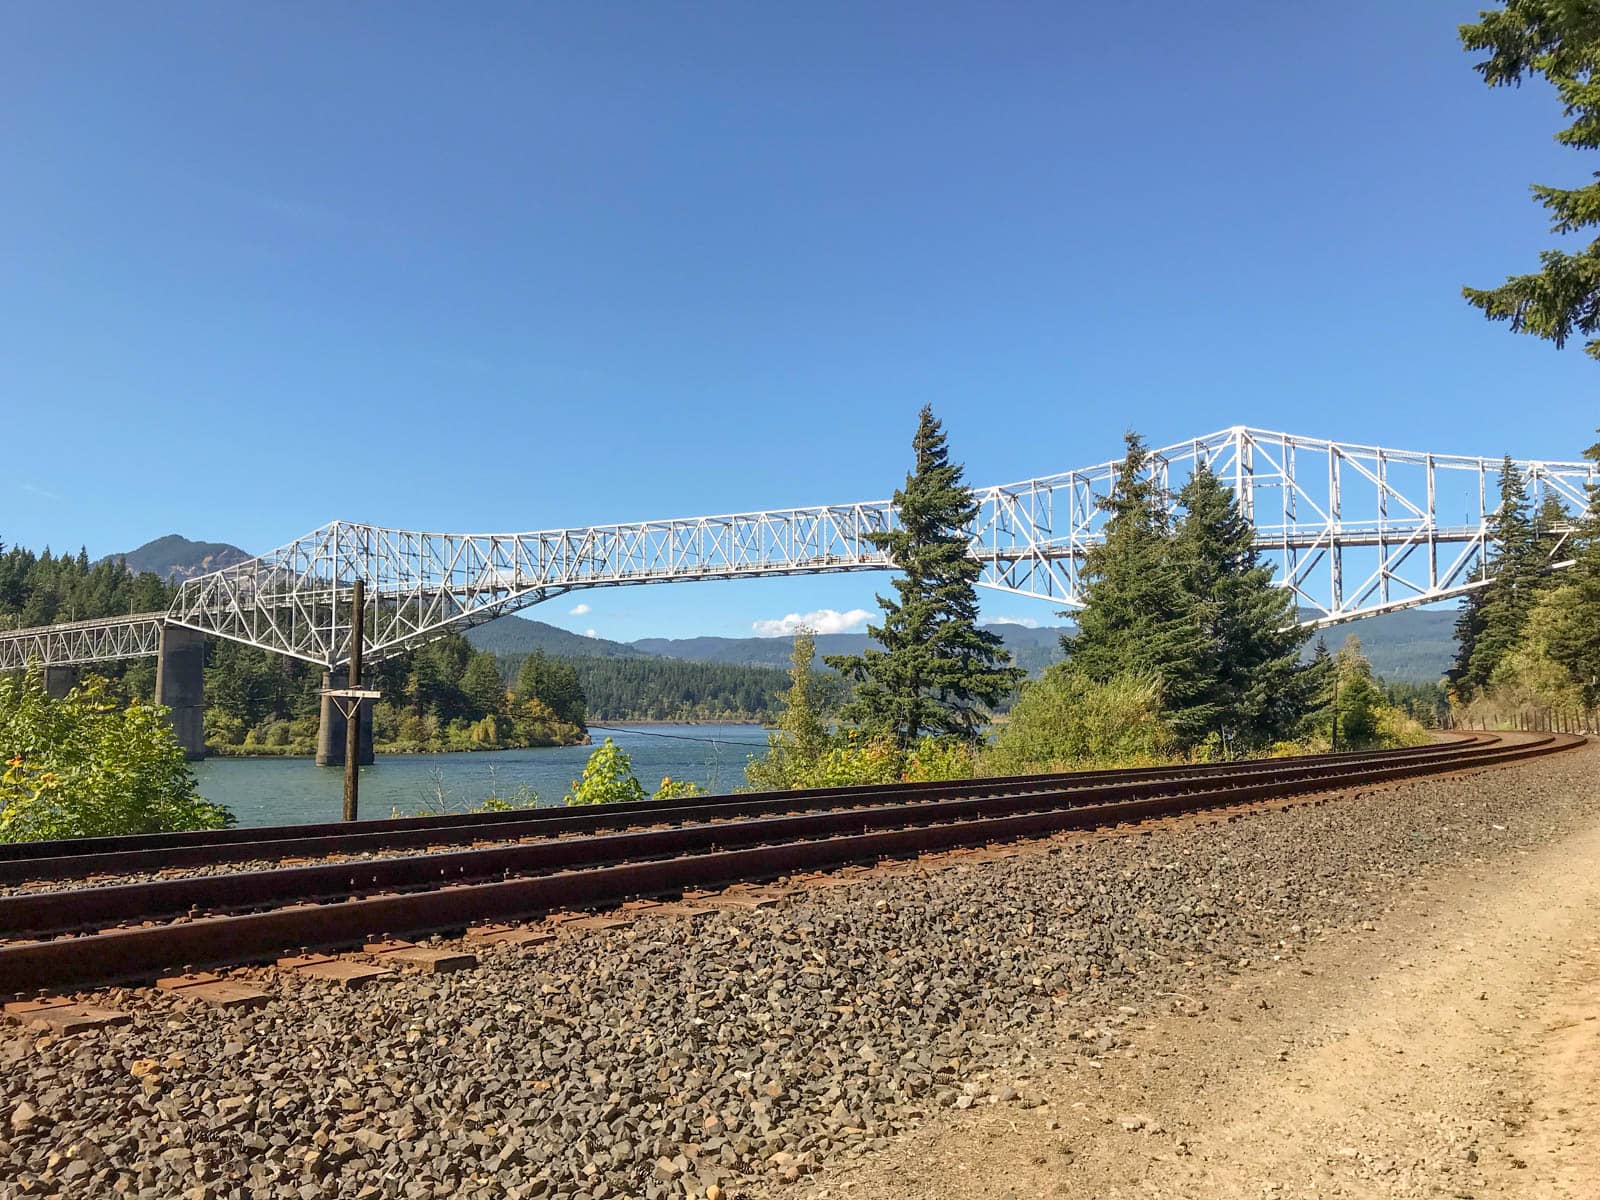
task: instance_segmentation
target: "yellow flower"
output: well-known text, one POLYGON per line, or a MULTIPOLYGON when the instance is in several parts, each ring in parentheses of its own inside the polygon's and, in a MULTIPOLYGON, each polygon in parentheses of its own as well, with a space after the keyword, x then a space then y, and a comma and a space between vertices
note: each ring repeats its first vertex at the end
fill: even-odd
POLYGON ((6 761, 8 767, 19 767, 23 764, 23 760, 22 756, 18 755, 6 761))

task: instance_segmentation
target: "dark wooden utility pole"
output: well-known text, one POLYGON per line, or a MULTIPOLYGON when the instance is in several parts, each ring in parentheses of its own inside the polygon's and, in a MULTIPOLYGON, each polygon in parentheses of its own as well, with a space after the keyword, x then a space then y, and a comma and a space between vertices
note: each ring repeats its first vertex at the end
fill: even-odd
POLYGON ((1335 665, 1333 680, 1333 689, 1331 711, 1331 721, 1330 752, 1338 752, 1338 715, 1339 675, 1337 665, 1335 665))
POLYGON ((343 820, 354 821, 358 819, 361 717, 363 698, 359 695, 362 679, 362 661, 364 634, 364 581, 358 578, 353 584, 351 632, 348 684, 350 695, 348 702, 346 736, 343 820))

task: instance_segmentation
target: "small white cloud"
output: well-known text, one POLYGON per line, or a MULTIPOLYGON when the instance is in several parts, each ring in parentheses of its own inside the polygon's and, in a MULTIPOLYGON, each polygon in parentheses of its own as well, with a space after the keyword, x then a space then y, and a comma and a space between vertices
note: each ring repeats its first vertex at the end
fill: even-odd
POLYGON ((592 611, 591 606, 586 603, 579 603, 570 610, 570 615, 580 616, 588 614, 592 611))
POLYGON ((591 638, 597 638, 598 636, 597 631, 592 628, 585 630, 584 636, 591 638))
POLYGON ((998 616, 990 619, 985 623, 991 625, 1014 625, 1034 629, 1040 627, 1040 622, 1034 618, 1010 616, 998 616))
POLYGON ((754 621, 751 626, 756 634, 763 637, 792 636, 800 627, 806 627, 822 634, 830 634, 848 632, 865 623, 873 615, 869 610, 855 609, 845 612, 829 609, 823 609, 803 614, 791 613, 779 619, 767 619, 754 621))
POLYGON ((23 491, 51 501, 58 501, 61 497, 56 493, 46 488, 25 481, 18 484, 23 491))

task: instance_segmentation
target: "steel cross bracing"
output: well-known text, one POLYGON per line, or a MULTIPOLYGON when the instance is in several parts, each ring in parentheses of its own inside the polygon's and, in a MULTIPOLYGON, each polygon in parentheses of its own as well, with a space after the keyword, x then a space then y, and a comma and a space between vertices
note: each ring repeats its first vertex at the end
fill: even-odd
POLYGON ((30 665, 70 665, 154 655, 158 652, 160 628, 163 614, 155 613, 68 623, 0 633, 0 670, 21 668, 30 665))
MULTIPOLYGON (((256 559, 186 581, 168 613, 0 635, 0 670, 32 662, 79 662, 153 652, 156 623, 174 624, 332 667, 348 659, 350 586, 361 577, 368 597, 365 654, 379 658, 575 589, 743 577, 885 569, 892 566, 867 536, 893 527, 897 515, 888 501, 522 533, 448 534, 336 521, 256 559)), ((1320 626, 1457 596, 1483 584, 1501 460, 1372 447, 1238 427, 1156 449, 1148 467, 1164 487, 1175 491, 1202 462, 1233 488, 1281 585, 1293 592, 1305 623, 1320 626)), ((971 548, 985 587, 1079 608, 1084 555, 1102 538, 1103 507, 1121 464, 1116 460, 1061 474, 977 489, 971 548)), ((1600 478, 1593 462, 1522 461, 1534 507, 1553 494, 1576 520, 1600 478)), ((1571 523, 1553 529, 1551 566, 1563 566, 1571 523)))

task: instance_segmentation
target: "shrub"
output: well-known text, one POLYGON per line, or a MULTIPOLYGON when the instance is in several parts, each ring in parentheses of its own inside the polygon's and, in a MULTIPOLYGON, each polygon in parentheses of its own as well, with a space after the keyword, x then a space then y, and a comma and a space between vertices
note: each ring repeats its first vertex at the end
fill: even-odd
POLYGON ((0 681, 0 842, 114 835, 226 827, 234 821, 228 809, 202 800, 163 709, 138 703, 120 709, 110 697, 106 681, 92 675, 61 700, 51 700, 37 674, 0 681))
POLYGON ((1088 679, 1064 663, 1049 668, 1039 679, 1024 685, 1008 721, 981 759, 985 774, 1022 774, 1083 768, 1148 765, 1173 758, 1177 740, 1161 717, 1161 690, 1156 680, 1136 675, 1118 676, 1102 684, 1088 679))
POLYGON ((668 800, 687 799, 707 795, 707 790, 696 782, 685 780, 674 780, 669 777, 663 777, 660 785, 651 798, 658 800, 668 800))
POLYGON ((969 778, 975 774, 978 756, 972 746, 952 738, 923 737, 904 756, 901 777, 904 782, 925 782, 969 778))
POLYGON ((593 751, 584 769, 581 779, 573 781, 573 791, 565 795, 565 803, 570 806, 580 806, 645 800, 646 795, 642 786, 632 772, 631 758, 608 737, 593 751))
POLYGON ((899 748, 888 738, 865 739, 855 731, 850 731, 833 740, 806 768, 791 786, 813 788, 856 786, 893 783, 900 781, 903 755, 899 748))
POLYGON ((237 746, 243 741, 245 734, 243 723, 238 717, 219 709, 207 709, 204 715, 204 734, 207 745, 226 746, 237 746))

